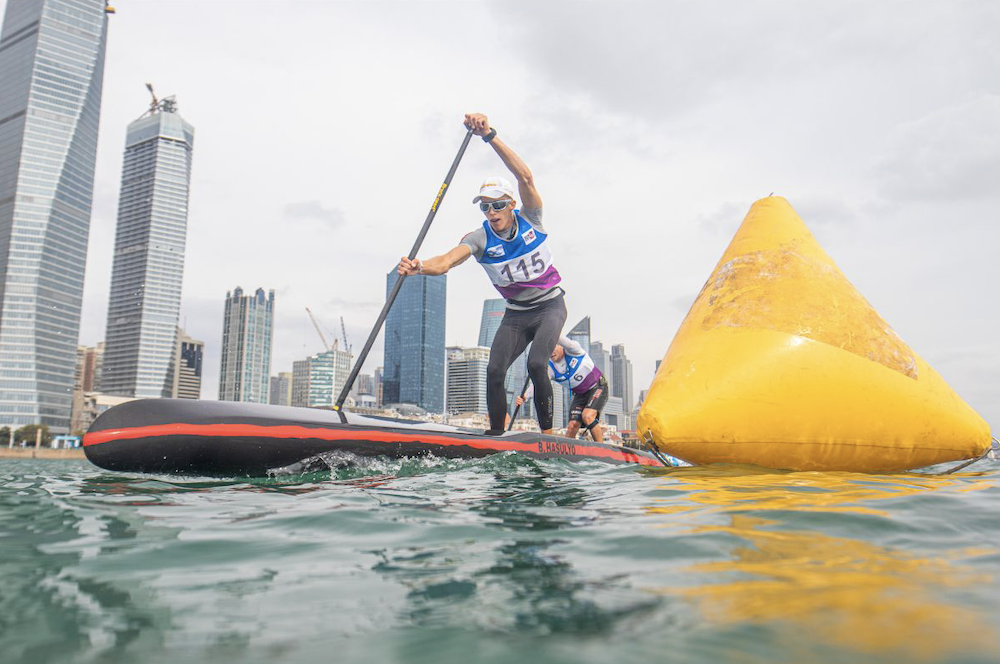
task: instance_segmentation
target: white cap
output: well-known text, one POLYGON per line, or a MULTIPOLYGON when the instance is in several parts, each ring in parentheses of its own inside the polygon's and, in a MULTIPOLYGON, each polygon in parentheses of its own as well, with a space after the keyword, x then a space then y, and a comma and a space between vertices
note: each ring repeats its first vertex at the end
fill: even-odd
POLYGON ((514 199, 514 191, 510 182, 502 177, 492 177, 487 179, 482 183, 479 194, 473 200, 474 204, 478 202, 483 198, 493 198, 497 199, 507 197, 514 199))

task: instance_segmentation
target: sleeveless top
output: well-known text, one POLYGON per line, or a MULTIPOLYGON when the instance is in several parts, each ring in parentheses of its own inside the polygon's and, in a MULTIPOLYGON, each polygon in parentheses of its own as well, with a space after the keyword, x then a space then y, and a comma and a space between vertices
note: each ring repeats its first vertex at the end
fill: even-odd
POLYGON ((547 295, 550 289, 560 283, 561 277, 553 264, 552 255, 547 242, 547 234, 531 225, 515 209, 514 214, 517 229, 511 240, 503 240, 491 228, 488 219, 482 223, 486 234, 486 245, 481 257, 477 259, 500 294, 510 302, 521 305, 531 304, 532 298, 511 300, 528 289, 537 289, 540 296, 547 295))

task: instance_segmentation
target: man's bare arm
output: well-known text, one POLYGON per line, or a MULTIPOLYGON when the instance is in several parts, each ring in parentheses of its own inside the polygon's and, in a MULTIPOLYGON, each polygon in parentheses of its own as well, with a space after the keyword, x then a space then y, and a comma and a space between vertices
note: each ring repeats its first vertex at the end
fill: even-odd
MULTIPOLYGON (((522 207, 528 209, 538 209, 542 207, 542 200, 535 186, 531 171, 522 159, 507 145, 498 137, 494 137, 490 143, 507 168, 516 177, 522 207)), ((474 113, 465 115, 465 126, 473 131, 474 135, 485 136, 492 131, 487 118, 484 114, 474 113)))
POLYGON ((443 254, 425 260, 415 259, 411 261, 406 257, 402 257, 397 270, 398 274, 408 276, 416 274, 423 274, 433 276, 444 274, 454 267, 466 261, 471 255, 471 249, 466 245, 462 244, 443 254))

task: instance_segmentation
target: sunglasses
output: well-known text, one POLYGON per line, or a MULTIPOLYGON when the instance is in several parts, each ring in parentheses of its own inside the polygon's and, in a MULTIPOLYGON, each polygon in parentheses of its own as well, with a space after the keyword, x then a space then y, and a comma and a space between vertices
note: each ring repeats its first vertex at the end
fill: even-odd
POLYGON ((512 201, 504 199, 506 200, 493 201, 489 203, 485 202, 480 202, 479 205, 481 211, 485 212, 492 207, 492 209, 496 211, 500 211, 506 208, 512 201))

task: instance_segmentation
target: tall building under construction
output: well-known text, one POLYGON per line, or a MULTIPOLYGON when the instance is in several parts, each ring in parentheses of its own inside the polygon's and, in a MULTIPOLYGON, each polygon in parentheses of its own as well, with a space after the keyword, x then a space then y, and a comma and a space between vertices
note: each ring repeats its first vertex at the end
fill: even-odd
POLYGON ((130 124, 127 129, 106 332, 102 390, 109 394, 133 397, 171 397, 175 391, 176 377, 177 324, 179 316, 186 240, 190 175, 195 129, 179 115, 174 98, 159 100, 154 95, 152 104, 144 115, 130 124))

